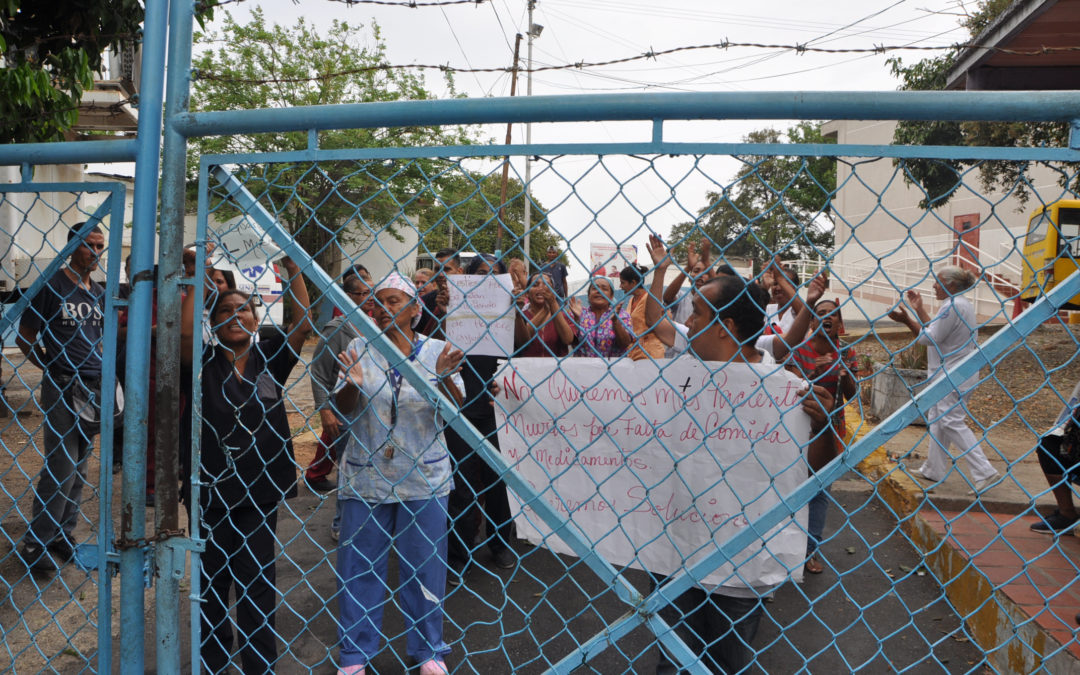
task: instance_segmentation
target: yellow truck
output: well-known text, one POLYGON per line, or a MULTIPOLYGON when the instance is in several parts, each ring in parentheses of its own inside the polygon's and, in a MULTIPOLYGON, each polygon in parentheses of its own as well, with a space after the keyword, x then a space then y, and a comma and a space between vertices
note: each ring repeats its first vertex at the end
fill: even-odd
MULTIPOLYGON (((1037 209, 1031 216, 1023 246, 1023 265, 1020 297, 1026 302, 1032 302, 1080 268, 1080 200, 1069 199, 1053 202, 1037 209)), ((1080 295, 1076 295, 1065 305, 1064 309, 1080 309, 1080 295)))

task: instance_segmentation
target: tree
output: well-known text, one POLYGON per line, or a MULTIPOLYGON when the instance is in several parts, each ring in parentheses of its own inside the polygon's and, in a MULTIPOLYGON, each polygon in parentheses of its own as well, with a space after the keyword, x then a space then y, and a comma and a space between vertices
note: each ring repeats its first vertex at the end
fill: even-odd
MULTIPOLYGON (((0 143, 63 141, 65 133, 77 123, 79 105, 84 91, 93 86, 94 73, 101 69, 102 57, 107 48, 134 44, 144 18, 143 4, 135 0, 0 0, 0 49, 5 63, 0 69, 0 143)), ((201 3, 197 15, 200 21, 209 16, 213 2, 201 3)))
MULTIPOLYGON (((497 232, 501 222, 505 223, 502 250, 513 257, 523 257, 520 247, 522 243, 525 196, 522 183, 512 177, 508 182, 506 203, 501 217, 499 209, 502 191, 501 163, 486 174, 462 169, 449 172, 432 181, 420 196, 425 203, 420 219, 423 244, 433 253, 442 248, 463 248, 484 252, 493 252, 496 248, 497 232)), ((560 244, 560 239, 549 227, 546 209, 533 197, 533 207, 531 212, 530 253, 531 260, 544 261, 547 247, 560 244)))
MULTIPOLYGON (((250 22, 242 25, 226 14, 219 29, 196 35, 196 44, 204 49, 192 65, 200 73, 193 83, 192 107, 201 110, 225 110, 404 100, 425 100, 433 98, 421 78, 404 70, 380 68, 386 51, 376 24, 367 36, 362 27, 335 20, 324 36, 301 17, 294 27, 268 26, 260 9, 254 8, 250 22)), ((451 160, 423 159, 393 160, 379 158, 359 161, 275 162, 244 165, 242 180, 322 265, 330 271, 335 242, 371 233, 380 236, 399 236, 396 230, 405 216, 421 212, 433 178, 443 175, 455 165, 451 160)), ((319 133, 320 149, 407 147, 468 144, 476 138, 475 130, 463 127, 399 127, 395 128, 330 130, 319 133)), ((200 138, 193 141, 194 151, 189 161, 189 181, 197 179, 198 155, 210 153, 265 153, 303 150, 309 146, 307 132, 288 132, 200 138)), ((453 92, 453 79, 446 73, 446 86, 453 92)))
MULTIPOLYGON (((833 158, 762 155, 738 156, 743 165, 733 181, 721 190, 707 193, 707 203, 694 221, 678 224, 672 230, 670 239, 675 255, 685 257, 686 243, 707 235, 723 256, 748 258, 763 261, 778 253, 785 259, 809 257, 829 251, 833 244, 832 228, 827 217, 831 197, 836 188, 836 167, 833 158)), ((772 128, 753 131, 743 139, 749 143, 830 143, 821 134, 819 124, 804 121, 782 133, 772 128)))
MULTIPOLYGON (((1059 146, 1068 144, 1068 129, 1065 123, 918 121, 901 121, 895 130, 894 142, 908 145, 954 145, 1024 147, 1055 145, 1059 146)), ((957 160, 903 160, 905 180, 911 184, 917 183, 925 193, 919 205, 925 209, 939 207, 947 203, 962 185, 965 171, 974 164, 957 160)), ((944 90, 948 71, 956 64, 961 52, 955 48, 940 56, 928 58, 906 66, 900 58, 890 58, 888 62, 894 75, 901 79, 900 90, 944 90)), ((976 164, 982 189, 989 191, 1000 189, 1013 192, 1022 206, 1029 195, 1025 178, 1028 164, 1008 161, 983 161, 976 164)), ((960 21, 974 40, 1011 4, 1013 0, 982 0, 974 12, 960 21)), ((1062 186, 1068 180, 1062 172, 1062 186)))

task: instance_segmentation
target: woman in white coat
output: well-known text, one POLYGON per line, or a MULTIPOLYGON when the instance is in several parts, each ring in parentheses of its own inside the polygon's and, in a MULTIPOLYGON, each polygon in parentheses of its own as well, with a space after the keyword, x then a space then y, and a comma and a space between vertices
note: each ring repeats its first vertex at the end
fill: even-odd
MULTIPOLYGON (((955 266, 940 267, 935 276, 934 292, 941 306, 932 320, 924 307, 921 294, 915 290, 909 290, 905 297, 915 317, 905 309, 903 301, 889 314, 890 318, 907 326, 919 343, 927 345, 928 379, 938 378, 977 348, 977 326, 972 303, 959 295, 975 285, 977 279, 971 271, 955 266)), ((945 480, 956 460, 947 453, 950 444, 966 459, 971 474, 972 494, 978 494, 995 482, 998 473, 989 462, 975 436, 967 424, 965 404, 978 380, 978 376, 972 376, 948 394, 928 411, 930 439, 927 461, 913 472, 916 476, 935 483, 945 480)))

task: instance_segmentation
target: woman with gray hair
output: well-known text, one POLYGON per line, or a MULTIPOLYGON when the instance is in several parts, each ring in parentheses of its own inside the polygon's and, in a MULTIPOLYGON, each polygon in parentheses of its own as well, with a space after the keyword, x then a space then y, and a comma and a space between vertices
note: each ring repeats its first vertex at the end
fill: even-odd
MULTIPOLYGON (((933 289, 941 306, 932 320, 924 307, 921 294, 915 289, 906 292, 907 303, 914 313, 914 318, 904 307, 904 297, 888 317, 907 326, 919 343, 927 345, 928 379, 938 378, 977 348, 975 312, 971 302, 959 295, 975 285, 977 278, 971 271, 955 266, 946 266, 936 271, 933 289)), ((928 411, 930 439, 927 461, 918 469, 911 472, 918 477, 936 483, 945 480, 955 460, 947 452, 949 445, 954 445, 967 461, 973 486, 969 494, 979 494, 993 483, 999 474, 988 461, 979 443, 966 423, 965 404, 978 380, 976 375, 961 383, 928 411)))

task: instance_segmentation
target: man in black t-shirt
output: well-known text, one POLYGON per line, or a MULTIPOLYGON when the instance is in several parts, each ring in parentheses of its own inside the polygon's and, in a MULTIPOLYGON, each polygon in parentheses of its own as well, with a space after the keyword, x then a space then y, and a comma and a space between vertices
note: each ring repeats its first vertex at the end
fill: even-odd
MULTIPOLYGON (((73 556, 72 536, 77 520, 85 476, 85 465, 97 427, 97 410, 81 409, 89 394, 100 395, 101 388, 104 288, 90 278, 105 247, 105 239, 100 229, 94 227, 71 256, 68 266, 53 276, 32 300, 29 309, 21 316, 17 344, 28 360, 43 370, 40 403, 45 415, 44 444, 44 462, 38 478, 30 526, 19 553, 29 567, 43 571, 56 570, 56 561, 65 562, 73 556)), ((78 236, 79 224, 68 232, 68 242, 78 236)))
POLYGON ((568 267, 559 261, 559 250, 554 246, 549 246, 547 250, 547 262, 539 268, 539 272, 550 276, 552 281, 552 290, 559 299, 566 299, 568 292, 568 267))

